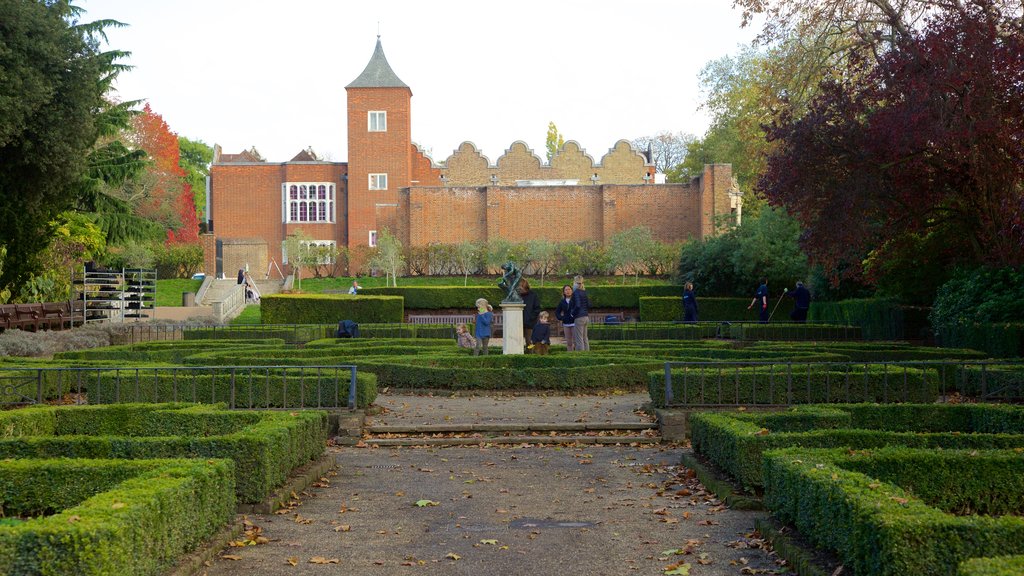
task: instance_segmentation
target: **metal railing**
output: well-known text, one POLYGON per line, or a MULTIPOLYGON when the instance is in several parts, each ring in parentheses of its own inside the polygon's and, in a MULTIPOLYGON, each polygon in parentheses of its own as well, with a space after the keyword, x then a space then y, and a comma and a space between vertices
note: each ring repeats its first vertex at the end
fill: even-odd
POLYGON ((1024 401, 1024 361, 937 361, 866 362, 716 361, 686 362, 664 362, 664 405, 696 407, 762 406, 782 407, 811 402, 848 403, 867 402, 931 402, 937 398, 928 398, 927 389, 935 390, 941 398, 955 393, 983 401, 1024 401), (682 391, 681 399, 676 392, 676 386, 682 391))
POLYGON ((190 367, 0 367, 0 406, 43 404, 47 399, 62 398, 67 394, 75 394, 93 404, 145 402, 174 402, 225 403, 230 409, 292 409, 315 408, 334 409, 346 407, 354 411, 357 406, 357 367, 353 365, 324 365, 320 366, 214 366, 190 367))

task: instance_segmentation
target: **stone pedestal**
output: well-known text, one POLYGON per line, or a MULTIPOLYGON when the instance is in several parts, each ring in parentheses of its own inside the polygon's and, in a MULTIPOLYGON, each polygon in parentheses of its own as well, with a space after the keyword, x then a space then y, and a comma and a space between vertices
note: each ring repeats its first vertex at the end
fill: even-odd
POLYGON ((524 354, 525 341, 523 327, 523 313, 525 305, 521 302, 517 303, 502 302, 500 305, 503 315, 503 323, 502 327, 503 341, 503 354, 507 355, 512 354, 516 354, 520 355, 524 354))

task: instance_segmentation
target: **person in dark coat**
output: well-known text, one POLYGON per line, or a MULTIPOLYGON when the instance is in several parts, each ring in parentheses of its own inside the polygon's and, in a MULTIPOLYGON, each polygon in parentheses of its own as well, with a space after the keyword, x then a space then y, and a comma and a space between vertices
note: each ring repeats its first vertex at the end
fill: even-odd
POLYGON ((755 304, 759 306, 759 315, 760 323, 768 323, 769 316, 768 305, 768 294, 767 280, 766 278, 762 278, 761 282, 750 305, 748 305, 748 310, 752 308, 755 304))
POLYGON ((795 304, 794 308, 790 315, 791 319, 795 322, 800 323, 805 323, 807 319, 811 297, 809 290, 805 286, 802 281, 797 281, 795 290, 787 293, 787 296, 794 298, 795 304))
POLYGON ((245 273, 244 269, 240 269, 238 272, 237 279, 237 284, 241 284, 245 283, 245 273))
POLYGON ((359 338, 359 331, 358 324, 351 320, 343 320, 339 322, 336 334, 336 338, 359 338))
POLYGON ((583 277, 577 274, 574 279, 572 298, 572 303, 574 310, 575 322, 574 331, 574 345, 575 351, 590 351, 588 332, 590 302, 586 291, 583 277))
POLYGON ((550 345, 550 328, 548 323, 549 313, 543 310, 539 315, 538 322, 535 326, 531 336, 530 346, 533 350, 535 354, 542 355, 547 355, 550 345))
POLYGON ((565 342, 568 351, 574 351, 574 338, 575 314, 572 297, 573 291, 571 285, 564 285, 562 291, 564 297, 560 299, 556 309, 555 316, 562 323, 565 342))
POLYGON ((475 303, 477 308, 477 314, 475 318, 475 333, 477 345, 474 349, 474 356, 479 356, 482 350, 483 355, 488 355, 489 349, 489 342, 491 335, 493 316, 492 307, 485 298, 478 298, 475 303))
POLYGON ((698 322, 698 307, 695 295, 693 283, 687 282, 684 287, 683 301, 684 315, 684 322, 698 322))
POLYGON ((538 294, 532 291, 526 278, 522 278, 518 284, 517 290, 523 301, 524 306, 523 313, 523 323, 524 341, 528 343, 531 342, 531 334, 537 322, 541 309, 538 294))

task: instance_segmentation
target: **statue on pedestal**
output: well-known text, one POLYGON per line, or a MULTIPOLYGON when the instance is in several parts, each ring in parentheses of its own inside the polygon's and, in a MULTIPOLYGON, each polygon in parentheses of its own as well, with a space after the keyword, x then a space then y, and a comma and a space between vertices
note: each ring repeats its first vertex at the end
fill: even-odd
POLYGON ((518 288, 519 282, 522 276, 522 272, 514 262, 509 261, 500 267, 504 272, 501 280, 498 284, 499 288, 507 292, 501 303, 522 303, 522 299, 518 292, 518 288))

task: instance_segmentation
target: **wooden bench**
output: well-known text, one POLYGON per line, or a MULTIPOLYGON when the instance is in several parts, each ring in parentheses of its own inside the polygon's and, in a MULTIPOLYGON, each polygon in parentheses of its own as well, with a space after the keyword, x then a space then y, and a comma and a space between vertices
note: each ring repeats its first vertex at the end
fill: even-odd
POLYGON ((49 328, 54 328, 58 329, 69 328, 72 326, 71 312, 69 303, 65 302, 61 303, 42 303, 43 315, 41 320, 49 328))
POLYGON ((33 331, 38 331, 43 323, 42 320, 43 312, 42 305, 38 304, 15 304, 16 318, 16 323, 15 328, 20 328, 26 331, 30 326, 33 331))

